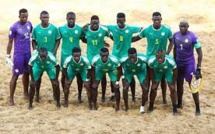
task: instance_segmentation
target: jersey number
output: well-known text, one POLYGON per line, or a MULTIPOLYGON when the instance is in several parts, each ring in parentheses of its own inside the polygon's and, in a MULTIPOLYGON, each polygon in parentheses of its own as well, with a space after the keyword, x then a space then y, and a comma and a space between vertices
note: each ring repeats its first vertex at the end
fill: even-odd
POLYGON ((46 37, 44 37, 44 42, 47 42, 48 40, 48 38, 46 37))
POLYGON ((155 41, 155 44, 159 44, 159 40, 157 38, 155 41))
POLYGON ((120 36, 120 41, 123 41, 123 36, 120 36))
POLYGON ((92 40, 92 44, 94 45, 98 45, 98 41, 96 40, 92 40))
POLYGON ((72 43, 73 41, 73 37, 69 37, 70 42, 72 43))

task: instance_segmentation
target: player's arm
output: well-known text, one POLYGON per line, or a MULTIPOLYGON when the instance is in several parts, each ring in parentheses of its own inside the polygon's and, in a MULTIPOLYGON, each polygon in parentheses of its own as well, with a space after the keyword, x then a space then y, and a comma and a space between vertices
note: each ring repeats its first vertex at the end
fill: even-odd
POLYGON ((173 45, 172 38, 169 38, 169 42, 168 49, 166 53, 168 55, 169 55, 173 47, 173 45))
POLYGON ((60 44, 60 39, 57 39, 55 45, 55 47, 53 53, 55 56, 56 54, 60 44))
POLYGON ((176 61, 177 52, 176 54, 177 51, 177 48, 175 44, 173 50, 173 57, 176 61))
POLYGON ((137 36, 133 36, 132 38, 132 42, 135 42, 140 40, 141 38, 138 34, 137 36))
POLYGON ((36 50, 37 42, 34 38, 32 41, 32 46, 33 50, 36 50))
POLYGON ((87 39, 86 39, 84 31, 83 30, 80 38, 83 43, 87 43, 87 39))
POLYGON ((7 54, 9 57, 12 49, 13 39, 14 38, 9 38, 8 43, 7 50, 7 54))
POLYGON ((198 57, 197 68, 201 68, 202 59, 203 55, 201 47, 197 49, 196 50, 196 51, 198 55, 198 57))
POLYGON ((29 69, 31 80, 34 81, 33 74, 33 66, 31 65, 29 65, 29 69))

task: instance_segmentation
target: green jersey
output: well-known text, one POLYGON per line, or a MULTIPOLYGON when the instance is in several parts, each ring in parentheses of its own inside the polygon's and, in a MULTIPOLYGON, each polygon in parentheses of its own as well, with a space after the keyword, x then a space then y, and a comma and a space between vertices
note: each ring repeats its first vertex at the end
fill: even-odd
POLYGON ((176 68, 176 64, 174 59, 170 56, 169 55, 165 55, 165 59, 164 63, 160 64, 157 62, 159 61, 157 61, 155 56, 151 56, 148 61, 148 64, 150 68, 152 68, 157 72, 165 72, 167 70, 172 70, 176 68))
POLYGON ((83 72, 84 70, 91 69, 91 67, 90 63, 86 57, 85 56, 81 56, 79 61, 77 63, 73 58, 73 56, 68 56, 70 57, 67 57, 64 63, 63 68, 71 68, 73 72, 83 72))
POLYGON ((122 29, 119 28, 118 25, 109 25, 105 26, 107 27, 109 31, 113 34, 114 44, 112 54, 118 58, 119 59, 120 59, 125 56, 127 56, 127 52, 128 50, 131 46, 132 39, 132 35, 139 32, 141 28, 139 27, 131 26, 127 25, 122 29))
POLYGON ((35 52, 32 56, 29 61, 29 65, 32 66, 37 66, 38 68, 45 69, 58 65, 58 62, 54 55, 50 52, 48 52, 48 56, 47 56, 46 60, 41 60, 41 59, 38 52, 35 52))
POLYGON ((78 26, 80 25, 74 24, 76 25, 72 28, 70 28, 66 25, 68 24, 66 24, 64 25, 60 27, 59 26, 59 30, 62 40, 61 55, 61 56, 63 55, 67 55, 67 56, 72 54, 72 50, 75 46, 76 47, 80 48, 79 41, 83 33, 82 32, 82 27, 78 26))
POLYGON ((89 28, 91 27, 89 25, 88 28, 85 32, 85 36, 87 40, 87 57, 90 62, 92 61, 93 57, 99 53, 101 48, 105 47, 104 46, 104 40, 105 36, 108 36, 109 38, 109 33, 107 29, 108 28, 102 27, 104 26, 99 26, 99 29, 97 31, 93 31, 89 28))
POLYGON ((91 62, 92 66, 93 66, 97 69, 95 70, 100 70, 104 72, 108 72, 111 71, 116 70, 117 67, 121 65, 120 64, 116 57, 112 55, 109 55, 109 57, 106 63, 103 63, 101 59, 100 55, 96 55, 92 60, 92 64, 91 62))
POLYGON ((137 57, 137 61, 135 63, 131 63, 131 61, 130 61, 128 56, 125 57, 120 60, 121 65, 124 71, 128 73, 137 74, 141 72, 146 69, 147 65, 146 67, 147 62, 147 58, 146 56, 142 54, 138 54, 137 57))
POLYGON ((139 35, 140 38, 142 38, 146 37, 147 41, 147 48, 146 55, 149 56, 155 55, 155 54, 157 50, 161 50, 161 49, 165 51, 167 51, 167 45, 168 39, 172 38, 172 33, 169 27, 165 25, 161 25, 160 29, 154 29, 153 25, 151 25, 141 31, 139 35))
POLYGON ((33 30, 32 35, 32 39, 35 40, 36 40, 37 44, 37 50, 38 50, 43 47, 45 47, 49 52, 53 53, 55 46, 56 40, 60 39, 60 35, 58 29, 52 24, 48 24, 50 25, 46 28, 43 28, 41 25, 42 24, 37 25, 33 30))

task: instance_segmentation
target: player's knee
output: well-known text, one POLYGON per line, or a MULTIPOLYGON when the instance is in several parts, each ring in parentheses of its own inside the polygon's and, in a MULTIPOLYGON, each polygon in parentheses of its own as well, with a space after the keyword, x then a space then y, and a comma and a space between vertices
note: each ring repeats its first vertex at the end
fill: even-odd
POLYGON ((93 83, 92 87, 93 89, 97 89, 98 88, 98 84, 97 83, 93 83))

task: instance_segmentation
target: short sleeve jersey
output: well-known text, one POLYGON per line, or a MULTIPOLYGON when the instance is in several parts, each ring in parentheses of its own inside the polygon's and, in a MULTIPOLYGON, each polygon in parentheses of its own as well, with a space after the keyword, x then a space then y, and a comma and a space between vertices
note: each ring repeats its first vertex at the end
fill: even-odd
POLYGON ((112 33, 114 41, 114 44, 112 54, 118 58, 118 59, 122 59, 120 58, 127 56, 127 52, 128 50, 131 46, 132 39, 132 35, 139 32, 141 28, 139 27, 131 26, 127 25, 122 29, 119 28, 118 25, 107 25, 108 30, 112 33))
POLYGON ((78 62, 75 61, 72 56, 68 56, 70 57, 67 57, 64 63, 63 68, 67 68, 71 67, 71 69, 75 72, 82 72, 83 70, 90 69, 91 67, 89 60, 84 56, 81 56, 80 61, 78 62))
POLYGON ((91 64, 97 69, 102 71, 107 72, 115 70, 119 65, 120 67, 120 64, 116 57, 112 55, 109 55, 108 61, 105 63, 102 62, 100 55, 96 55, 93 59, 91 64))
POLYGON ((102 27, 104 26, 99 26, 99 29, 97 31, 93 31, 89 28, 92 26, 88 26, 87 30, 85 31, 83 32, 85 32, 85 36, 87 40, 87 57, 90 62, 92 61, 93 57, 99 53, 101 48, 105 47, 104 46, 104 40, 105 36, 109 37, 109 33, 107 29, 108 28, 102 27))
POLYGON ((31 33, 33 28, 31 22, 27 21, 25 24, 21 25, 19 21, 15 22, 10 28, 10 29, 8 37, 12 39, 14 39, 14 54, 23 54, 30 53, 30 33, 31 33))
POLYGON ((153 25, 151 25, 145 28, 140 32, 139 37, 142 38, 146 37, 147 41, 147 48, 146 55, 149 56, 155 55, 156 51, 158 50, 162 50, 167 51, 167 47, 168 39, 172 38, 172 33, 169 27, 165 25, 161 25, 160 29, 154 29, 153 25))
POLYGON ((58 29, 52 24, 48 24, 50 25, 46 28, 44 28, 40 25, 42 24, 37 25, 33 30, 32 37, 33 40, 36 40, 37 44, 37 50, 38 50, 43 47, 45 47, 49 52, 53 53, 55 46, 56 40, 60 39, 60 35, 58 29))
POLYGON ((64 25, 60 27, 59 28, 59 32, 61 36, 62 40, 61 54, 64 55, 71 55, 72 53, 72 49, 75 47, 81 48, 80 47, 79 41, 82 35, 83 35, 82 28, 82 27, 76 24, 75 25, 73 28, 69 28, 66 23, 65 25, 64 25))

